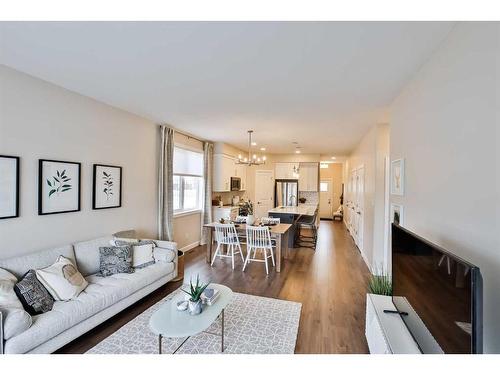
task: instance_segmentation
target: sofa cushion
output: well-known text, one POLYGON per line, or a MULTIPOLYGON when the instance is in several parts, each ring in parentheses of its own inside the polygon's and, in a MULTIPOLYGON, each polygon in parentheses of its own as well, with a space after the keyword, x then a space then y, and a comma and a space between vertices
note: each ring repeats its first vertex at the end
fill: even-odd
POLYGON ((60 256, 55 263, 48 267, 36 271, 36 275, 38 279, 50 293, 55 300, 62 301, 66 301, 76 297, 87 287, 88 283, 70 260, 62 256, 60 256))
POLYGON ((157 263, 151 266, 141 269, 131 274, 118 274, 107 277, 103 277, 96 275, 90 275, 86 279, 89 283, 88 287, 76 298, 70 301, 57 301, 54 305, 52 311, 33 317, 33 325, 27 330, 5 342, 5 353, 26 353, 95 314, 109 307, 139 290, 172 273, 174 269, 174 263, 157 263))
POLYGON ((25 310, 31 315, 36 315, 48 312, 52 309, 54 303, 54 299, 40 281, 37 279, 35 270, 29 270, 23 277, 14 287, 15 292, 22 304, 25 310))
POLYGON ((74 244, 74 252, 76 260, 76 265, 77 267, 84 277, 94 274, 99 272, 100 266, 100 262, 99 247, 109 246, 110 240, 114 237, 110 236, 103 237, 87 241, 79 242, 74 244))
POLYGON ((8 340, 12 337, 17 335, 28 329, 32 323, 32 317, 25 311, 21 302, 14 291, 14 286, 17 281, 17 278, 9 272, 0 268, 0 311, 3 317, 3 326, 4 340, 8 340))
POLYGON ((8 271, 13 274, 19 279, 31 269, 38 269, 46 267, 54 263, 60 255, 61 255, 69 259, 73 262, 75 262, 75 255, 72 245, 67 245, 65 246, 49 249, 25 255, 2 260, 0 260, 0 267, 8 271))
POLYGON ((134 271, 132 264, 132 246, 108 246, 99 248, 100 254, 100 274, 105 277, 121 273, 133 273, 134 271))

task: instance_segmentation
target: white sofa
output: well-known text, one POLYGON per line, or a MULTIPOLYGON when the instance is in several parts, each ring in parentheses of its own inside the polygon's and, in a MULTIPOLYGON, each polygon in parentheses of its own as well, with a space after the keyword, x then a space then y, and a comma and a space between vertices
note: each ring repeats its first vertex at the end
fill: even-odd
POLYGON ((8 354, 21 353, 51 353, 85 333, 163 285, 177 276, 177 243, 165 241, 155 241, 157 247, 154 248, 156 264, 140 269, 136 269, 134 273, 128 274, 118 274, 107 277, 96 276, 99 271, 99 247, 109 246, 114 236, 110 235, 88 241, 71 244, 64 246, 4 260, 0 260, 0 267, 12 273, 19 279, 30 269, 39 269, 51 265, 60 254, 75 262, 79 270, 89 283, 88 287, 75 299, 67 302, 56 301, 51 311, 33 317, 33 322, 31 328, 3 342, 2 325, 0 316, 0 350, 3 346, 2 353, 8 354))

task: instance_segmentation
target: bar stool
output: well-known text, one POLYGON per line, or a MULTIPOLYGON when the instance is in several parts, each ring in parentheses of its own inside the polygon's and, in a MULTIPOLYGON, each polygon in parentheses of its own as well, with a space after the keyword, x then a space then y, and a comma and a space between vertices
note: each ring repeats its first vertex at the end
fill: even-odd
POLYGON ((212 267, 217 256, 220 257, 231 258, 232 264, 232 269, 234 269, 234 259, 235 253, 239 253, 241 257, 242 261, 244 261, 242 250, 236 229, 234 224, 225 224, 215 223, 215 230, 217 246, 211 264, 212 267), (223 247, 225 244, 227 247, 227 253, 223 255, 223 247))
POLYGON ((268 263, 268 258, 271 258, 273 267, 275 263, 273 251, 273 246, 271 240, 269 228, 265 226, 264 227, 252 226, 246 226, 247 242, 247 253, 243 268, 244 272, 248 263, 253 262, 261 262, 265 263, 266 274, 269 274, 268 263), (256 253, 258 250, 263 252, 263 259, 259 259, 255 258, 256 253), (251 256, 253 250, 253 258, 251 256))
POLYGON ((316 209, 313 216, 303 216, 297 221, 296 242, 299 247, 305 247, 309 248, 316 249, 317 239, 317 229, 316 225, 318 210, 316 209), (301 231, 303 228, 312 230, 312 236, 307 236, 302 234, 301 231))

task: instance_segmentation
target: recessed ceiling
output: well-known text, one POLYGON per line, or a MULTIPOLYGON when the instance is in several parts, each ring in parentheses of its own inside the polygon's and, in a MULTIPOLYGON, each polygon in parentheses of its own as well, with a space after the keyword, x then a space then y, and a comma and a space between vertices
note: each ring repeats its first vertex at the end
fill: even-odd
POLYGON ((255 129, 254 140, 269 153, 294 153, 293 141, 300 141, 301 152, 344 155, 350 152, 369 128, 384 117, 391 102, 442 41, 454 25, 449 22, 92 22, 1 22, 0 27, 0 63, 112 105, 213 141, 222 141, 246 149, 247 129, 255 129))

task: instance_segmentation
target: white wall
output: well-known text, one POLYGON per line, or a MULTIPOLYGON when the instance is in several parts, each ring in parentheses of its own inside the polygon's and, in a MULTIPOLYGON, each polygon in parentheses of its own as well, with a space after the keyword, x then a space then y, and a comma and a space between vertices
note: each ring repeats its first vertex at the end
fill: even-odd
POLYGON ((157 231, 156 224, 157 176, 156 167, 157 129, 152 122, 0 65, 0 154, 21 156, 21 167, 20 218, 0 220, 0 258, 5 258, 53 246, 90 238, 133 227, 145 236, 154 236, 157 231), (37 214, 38 197, 38 158, 82 162, 81 187, 81 212, 41 216, 37 214), (122 207, 103 210, 92 210, 92 163, 104 163, 123 167, 123 188, 122 207))
POLYGON ((405 196, 401 197, 392 196, 390 200, 403 204, 405 211, 405 227, 476 264, 481 268, 484 281, 484 351, 500 353, 500 242, 499 214, 500 210, 499 157, 499 74, 500 52, 499 40, 500 30, 498 23, 469 23, 458 23, 441 47, 423 67, 392 105, 391 136, 391 159, 404 158, 406 162, 405 196))

